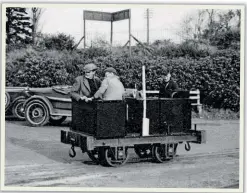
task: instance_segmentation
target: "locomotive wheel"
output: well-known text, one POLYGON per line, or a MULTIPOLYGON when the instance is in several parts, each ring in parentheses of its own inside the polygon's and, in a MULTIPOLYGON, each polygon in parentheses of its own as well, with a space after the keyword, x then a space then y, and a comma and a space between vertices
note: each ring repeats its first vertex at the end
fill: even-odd
POLYGON ((140 157, 138 158, 145 158, 152 157, 152 145, 148 144, 144 144, 140 145, 135 145, 134 148, 135 153, 140 157))
POLYGON ((25 100, 26 99, 21 99, 17 100, 14 104, 12 108, 12 114, 20 120, 25 120, 25 116, 24 105, 23 107, 25 100))
POLYGON ((9 93, 5 92, 5 113, 8 109, 10 104, 10 97, 9 93))
POLYGON ((97 150, 90 150, 92 151, 87 151, 87 153, 90 159, 94 162, 98 164, 99 164, 99 154, 97 150))
POLYGON ((161 162, 167 161, 173 158, 176 154, 176 148, 177 144, 161 144, 157 145, 154 145, 152 149, 152 153, 154 161, 158 162, 159 163, 163 163, 161 162), (173 152, 170 152, 171 151, 173 152), (171 155, 172 154, 174 155, 171 155))
POLYGON ((47 107, 42 101, 36 100, 28 103, 25 109, 25 117, 27 121, 28 121, 30 125, 35 127, 39 126, 43 126, 44 125, 48 122, 49 118, 49 112, 47 107))
POLYGON ((64 121, 66 121, 64 120, 68 117, 64 116, 50 116, 49 121, 52 125, 59 125, 64 121))
MULTIPOLYGON (((128 148, 126 146, 122 151, 124 154, 122 158, 123 159, 116 159, 117 155, 115 155, 115 148, 109 147, 111 148, 101 148, 99 152, 99 157, 100 163, 103 167, 104 166, 116 167, 124 165, 128 160, 129 156, 128 152, 128 148)), ((120 151, 117 152, 120 153, 120 151)))

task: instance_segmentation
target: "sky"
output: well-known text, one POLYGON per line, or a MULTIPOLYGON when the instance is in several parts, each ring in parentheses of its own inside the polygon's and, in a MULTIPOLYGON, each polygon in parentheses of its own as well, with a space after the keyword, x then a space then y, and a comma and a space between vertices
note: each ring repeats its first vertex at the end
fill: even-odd
MULTIPOLYGON (((40 21, 41 31, 44 33, 55 34, 61 32, 68 34, 74 37, 77 43, 83 35, 83 11, 85 10, 109 12, 114 12, 126 9, 131 9, 131 32, 139 41, 145 42, 147 39, 146 31, 147 27, 147 21, 145 17, 145 14, 148 7, 140 7, 137 6, 133 7, 123 7, 105 8, 93 7, 67 8, 61 7, 45 8, 42 16, 40 21)), ((180 42, 180 37, 176 34, 180 27, 182 19, 187 15, 197 11, 195 9, 187 7, 160 7, 156 6, 149 9, 150 11, 150 20, 149 24, 150 32, 150 40, 151 42, 157 39, 171 39, 175 42, 180 42)), ((98 38, 102 38, 110 41, 110 22, 103 22, 87 20, 86 23, 86 32, 87 40, 86 44, 89 45, 93 42, 98 38)), ((129 25, 128 20, 123 20, 121 21, 117 21, 113 23, 113 45, 124 45, 128 40, 128 29, 129 25)), ((83 42, 82 42, 79 47, 83 47, 83 42)), ((132 41, 134 44, 135 42, 133 39, 132 41)))

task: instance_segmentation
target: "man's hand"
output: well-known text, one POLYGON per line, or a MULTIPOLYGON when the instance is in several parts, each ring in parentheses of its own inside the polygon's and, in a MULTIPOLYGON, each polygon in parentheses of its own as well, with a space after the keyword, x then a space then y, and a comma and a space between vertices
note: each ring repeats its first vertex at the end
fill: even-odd
POLYGON ((88 98, 86 96, 82 96, 81 98, 80 96, 80 100, 82 100, 82 101, 88 98))
POLYGON ((86 98, 85 100, 86 102, 91 101, 94 99, 92 98, 86 98))

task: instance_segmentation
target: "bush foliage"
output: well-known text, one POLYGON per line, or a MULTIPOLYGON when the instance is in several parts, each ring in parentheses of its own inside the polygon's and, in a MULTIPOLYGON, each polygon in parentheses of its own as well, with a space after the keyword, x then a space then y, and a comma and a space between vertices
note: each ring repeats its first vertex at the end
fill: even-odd
POLYGON ((209 54, 204 57, 197 58, 185 56, 181 57, 172 57, 153 55, 134 55, 130 58, 125 53, 112 55, 105 49, 91 49, 83 51, 65 51, 50 50, 44 51, 36 51, 30 48, 7 53, 6 68, 6 86, 13 86, 47 87, 55 85, 72 85, 75 77, 81 73, 80 69, 88 62, 93 62, 99 67, 98 76, 103 77, 102 73, 105 68, 111 66, 116 68, 125 87, 134 89, 135 83, 138 89, 141 89, 141 79, 142 65, 146 65, 146 79, 147 89, 152 90, 158 89, 158 78, 162 76, 162 67, 168 67, 172 69, 172 76, 178 84, 181 89, 185 90, 196 89, 200 89, 202 103, 209 106, 217 108, 229 108, 235 111, 239 111, 240 89, 240 59, 239 52, 235 50, 222 50, 209 54))

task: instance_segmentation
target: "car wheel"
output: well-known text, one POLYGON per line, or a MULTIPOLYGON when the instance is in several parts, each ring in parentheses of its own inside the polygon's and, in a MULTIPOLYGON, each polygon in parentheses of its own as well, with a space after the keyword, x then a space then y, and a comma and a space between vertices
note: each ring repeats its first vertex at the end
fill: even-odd
POLYGON ((10 103, 10 97, 9 93, 5 92, 5 111, 7 111, 9 107, 10 103))
POLYGON ((43 102, 39 100, 35 100, 28 103, 25 109, 25 117, 28 122, 31 126, 37 127, 38 126, 42 126, 46 124, 49 120, 49 111, 47 107, 44 102, 43 102))
POLYGON ((25 120, 25 116, 24 105, 23 107, 25 100, 26 99, 20 99, 18 100, 14 103, 14 104, 12 108, 12 114, 17 118, 20 120, 25 120))
POLYGON ((68 117, 66 116, 50 116, 49 121, 52 125, 59 125, 64 121, 66 121, 64 120, 68 117))

